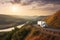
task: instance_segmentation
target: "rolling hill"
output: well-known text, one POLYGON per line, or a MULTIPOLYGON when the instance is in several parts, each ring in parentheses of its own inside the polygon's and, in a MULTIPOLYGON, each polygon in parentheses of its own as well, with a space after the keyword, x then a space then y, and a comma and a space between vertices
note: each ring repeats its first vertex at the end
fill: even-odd
POLYGON ((60 28, 60 10, 58 11, 52 15, 48 17, 47 17, 45 21, 47 22, 48 26, 52 27, 53 28, 60 28))

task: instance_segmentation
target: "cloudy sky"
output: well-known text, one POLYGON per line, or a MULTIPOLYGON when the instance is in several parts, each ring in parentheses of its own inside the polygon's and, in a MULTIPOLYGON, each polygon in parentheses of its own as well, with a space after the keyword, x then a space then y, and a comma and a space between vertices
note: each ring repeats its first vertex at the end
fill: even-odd
POLYGON ((0 0, 0 14, 12 15, 16 15, 27 16, 34 16, 47 15, 51 15, 57 11, 58 10, 60 10, 60 0, 0 0))

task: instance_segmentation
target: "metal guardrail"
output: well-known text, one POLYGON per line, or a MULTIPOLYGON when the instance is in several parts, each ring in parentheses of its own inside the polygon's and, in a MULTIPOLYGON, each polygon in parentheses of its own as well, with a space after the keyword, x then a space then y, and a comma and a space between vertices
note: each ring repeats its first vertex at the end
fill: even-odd
POLYGON ((43 28, 48 26, 45 21, 38 21, 38 24, 42 33, 49 34, 50 35, 59 36, 60 38, 60 30, 48 28, 43 28))

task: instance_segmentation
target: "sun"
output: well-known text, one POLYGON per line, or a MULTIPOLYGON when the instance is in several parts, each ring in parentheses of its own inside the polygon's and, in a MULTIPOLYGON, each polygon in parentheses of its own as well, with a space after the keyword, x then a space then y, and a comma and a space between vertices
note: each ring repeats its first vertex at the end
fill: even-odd
POLYGON ((12 10, 13 12, 17 12, 19 8, 16 6, 12 6, 12 10))
POLYGON ((12 7, 12 11, 17 11, 18 8, 14 6, 12 7))
POLYGON ((14 4, 11 8, 12 12, 18 12, 19 10, 19 6, 15 5, 14 4))

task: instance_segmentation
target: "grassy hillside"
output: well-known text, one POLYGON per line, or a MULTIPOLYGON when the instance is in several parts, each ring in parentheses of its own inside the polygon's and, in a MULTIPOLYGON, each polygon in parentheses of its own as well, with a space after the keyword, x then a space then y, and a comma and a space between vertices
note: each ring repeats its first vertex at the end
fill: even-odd
POLYGON ((12 30, 10 33, 9 31, 5 37, 4 36, 2 40, 60 40, 60 37, 56 36, 43 33, 40 29, 40 26, 36 27, 30 24, 26 25, 23 26, 23 27, 19 29, 15 28, 15 30, 12 30))
POLYGON ((45 20, 50 27, 56 28, 60 28, 60 10, 58 11, 54 14, 46 18, 46 20, 45 20))

